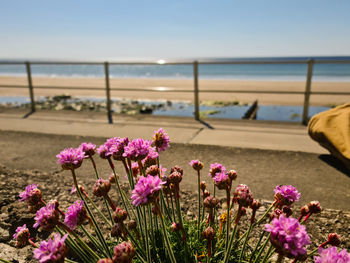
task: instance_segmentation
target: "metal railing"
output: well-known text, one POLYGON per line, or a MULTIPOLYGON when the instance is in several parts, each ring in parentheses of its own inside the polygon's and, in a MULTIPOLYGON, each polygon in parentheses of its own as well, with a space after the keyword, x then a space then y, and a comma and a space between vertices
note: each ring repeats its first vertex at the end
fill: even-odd
MULTIPOLYGON (((199 93, 240 93, 263 94, 294 94, 304 95, 303 111, 302 118, 302 124, 307 124, 308 118, 310 95, 314 94, 321 95, 350 95, 350 92, 312 92, 311 87, 314 64, 350 64, 350 60, 313 59, 303 60, 288 59, 282 60, 247 60, 236 60, 218 61, 212 60, 190 61, 144 62, 107 62, 51 61, 0 61, 0 65, 25 65, 28 83, 28 85, 11 85, 1 84, 0 88, 29 88, 29 93, 31 104, 31 111, 35 113, 34 86, 32 80, 31 65, 99 65, 104 66, 106 98, 106 102, 108 122, 113 123, 111 104, 111 98, 110 94, 111 90, 116 91, 139 91, 162 92, 193 92, 194 98, 194 118, 199 121, 199 93), (287 91, 265 90, 242 90, 238 89, 226 90, 200 90, 198 82, 199 77, 198 70, 198 65, 209 65, 212 64, 284 64, 307 64, 307 69, 306 76, 305 91, 287 91), (155 88, 136 88, 132 89, 114 88, 110 87, 109 65, 193 65, 193 90, 168 88, 159 89, 155 88)), ((93 87, 86 87, 44 86, 35 86, 35 89, 55 89, 88 90, 101 90, 101 88, 93 87)))

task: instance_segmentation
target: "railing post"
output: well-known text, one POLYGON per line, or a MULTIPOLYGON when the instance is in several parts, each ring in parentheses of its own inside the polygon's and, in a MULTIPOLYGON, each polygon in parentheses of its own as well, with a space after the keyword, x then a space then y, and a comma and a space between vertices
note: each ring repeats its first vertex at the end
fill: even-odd
POLYGON ((105 73, 106 91, 106 99, 107 113, 108 121, 111 125, 113 122, 111 108, 110 90, 109 73, 109 64, 110 63, 106 62, 104 64, 105 73))
POLYGON ((31 112, 35 112, 35 105, 34 94, 32 81, 31 72, 30 62, 28 60, 26 63, 25 61, 27 74, 28 84, 29 92, 31 103, 31 112))
POLYGON ((198 61, 194 61, 193 64, 194 83, 194 110, 195 120, 199 120, 199 98, 198 77, 198 61))
POLYGON ((305 90, 304 100, 303 113, 302 120, 302 124, 307 125, 308 121, 309 103, 311 88, 311 83, 313 71, 313 68, 314 60, 312 59, 311 58, 308 62, 307 76, 305 90))

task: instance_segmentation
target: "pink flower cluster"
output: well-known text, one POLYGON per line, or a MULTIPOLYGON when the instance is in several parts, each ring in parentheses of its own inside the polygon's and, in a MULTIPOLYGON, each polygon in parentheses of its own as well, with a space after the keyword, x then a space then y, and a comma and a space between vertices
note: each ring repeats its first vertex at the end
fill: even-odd
POLYGON ((28 242, 30 237, 30 233, 27 227, 26 228, 26 224, 23 224, 25 225, 16 228, 16 232, 13 236, 13 237, 16 241, 16 247, 20 247, 19 248, 26 246, 26 245, 28 242))
POLYGON ((62 165, 62 168, 67 170, 79 168, 82 162, 85 157, 85 153, 83 152, 81 148, 68 148, 61 151, 60 154, 56 155, 56 156, 58 159, 58 163, 62 165))
POLYGON ((165 182, 162 181, 158 176, 154 176, 148 175, 147 177, 141 176, 136 184, 131 197, 133 201, 133 205, 135 206, 144 205, 148 204, 156 194, 160 191, 162 186, 165 182))
POLYGON ((215 177, 217 173, 221 173, 221 172, 225 173, 226 171, 226 167, 219 163, 214 163, 210 165, 209 176, 211 177, 215 177))
POLYGON ((301 225, 297 219, 289 217, 289 219, 282 214, 278 219, 276 218, 272 220, 270 224, 265 224, 265 231, 269 232, 271 233, 270 240, 273 245, 276 249, 276 251, 290 258, 302 258, 306 255, 307 251, 305 246, 311 244, 310 239, 306 231, 305 226, 301 225))
POLYGON ((93 144, 90 142, 88 143, 84 142, 80 144, 79 148, 84 152, 86 156, 84 157, 88 158, 88 157, 93 155, 95 154, 96 146, 97 145, 93 144))
POLYGON ((161 128, 156 131, 155 132, 153 136, 153 142, 156 148, 159 152, 164 151, 169 147, 170 147, 170 141, 169 137, 165 131, 161 128))
POLYGON ((277 202, 282 202, 283 205, 290 205, 295 202, 299 201, 301 195, 297 190, 296 188, 291 185, 283 185, 279 186, 275 186, 277 187, 274 189, 275 194, 275 198, 277 202))
POLYGON ((55 207, 56 207, 56 203, 52 202, 50 203, 49 203, 44 207, 37 211, 35 218, 36 222, 33 226, 33 227, 38 228, 40 225, 43 229, 47 230, 50 230, 54 228, 57 224, 59 220, 59 214, 55 207))
POLYGON ((68 209, 65 215, 64 223, 72 230, 74 230, 76 226, 77 226, 83 223, 83 222, 86 218, 86 211, 84 207, 84 202, 81 200, 79 200, 75 202, 75 203, 68 207, 68 209))
POLYGON ((325 249, 321 248, 318 249, 319 256, 315 256, 315 263, 349 263, 350 261, 350 255, 345 249, 341 250, 338 254, 337 248, 333 246, 325 249))
POLYGON ((124 152, 123 157, 129 158, 130 159, 134 161, 136 161, 144 159, 148 154, 151 147, 151 141, 140 139, 142 138, 138 138, 133 140, 124 148, 124 152))
POLYGON ((199 171, 204 167, 204 164, 197 159, 195 160, 191 160, 189 164, 191 165, 194 170, 199 171))
POLYGON ((135 255, 135 251, 134 247, 131 242, 129 242, 123 241, 123 242, 114 247, 113 263, 114 262, 127 263, 131 263, 132 261, 132 259, 135 255))
POLYGON ((56 233, 54 236, 54 240, 50 238, 48 241, 42 241, 40 244, 39 248, 35 249, 33 253, 34 253, 34 257, 39 260, 40 263, 53 263, 64 262, 64 258, 67 256, 68 250, 67 246, 65 245, 65 241, 68 236, 68 234, 67 234, 62 237, 61 238, 60 234, 56 233))
POLYGON ((38 190, 41 194, 41 192, 37 187, 37 185, 33 184, 31 185, 27 185, 25 189, 25 191, 20 193, 19 196, 21 199, 18 201, 28 201, 28 203, 31 203, 31 199, 35 198, 36 194, 37 196, 38 190))
POLYGON ((243 207, 249 207, 253 200, 252 194, 248 186, 244 184, 239 184, 236 189, 234 193, 233 201, 237 203, 243 207))

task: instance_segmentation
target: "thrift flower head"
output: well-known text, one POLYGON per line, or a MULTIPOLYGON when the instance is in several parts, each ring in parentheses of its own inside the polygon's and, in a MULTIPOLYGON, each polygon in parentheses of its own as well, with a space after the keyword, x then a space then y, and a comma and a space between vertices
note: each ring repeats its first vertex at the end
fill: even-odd
POLYGON ((85 156, 85 154, 82 150, 81 148, 67 148, 60 152, 61 153, 55 156, 58 158, 58 163, 62 165, 62 168, 66 170, 71 170, 76 169, 80 167, 83 160, 85 156))
POLYGON ((333 247, 325 248, 327 249, 319 248, 318 250, 319 256, 315 256, 315 263, 349 263, 350 261, 350 255, 345 249, 341 250, 338 254, 337 248, 332 246, 333 247))
POLYGON ((68 250, 67 246, 65 245, 65 241, 68 235, 69 234, 67 234, 62 237, 61 238, 60 234, 56 233, 54 236, 54 240, 50 238, 48 241, 42 241, 40 244, 39 248, 35 249, 33 253, 35 258, 39 260, 40 263, 62 263, 64 262, 64 258, 67 256, 68 250))
POLYGON ((157 160, 159 156, 158 151, 157 153, 153 147, 151 147, 150 149, 149 147, 149 152, 147 156, 142 161, 142 165, 143 165, 145 169, 153 165, 157 165, 157 160))
POLYGON ((136 161, 144 159, 148 154, 151 146, 151 142, 147 140, 144 140, 140 138, 132 140, 126 147, 125 145, 123 156, 124 157, 130 158, 131 160, 136 161))
POLYGON ((132 259, 135 255, 135 250, 132 244, 132 243, 124 241, 123 242, 114 247, 114 248, 113 262, 126 263, 131 263, 132 261, 132 259))
POLYGON ((202 169, 203 169, 204 165, 203 163, 198 160, 191 160, 189 164, 191 165, 194 170, 199 171, 202 169))
POLYGON ((18 227, 17 226, 16 232, 13 236, 13 237, 16 241, 16 247, 21 248, 27 245, 28 241, 30 237, 30 233, 27 227, 26 228, 26 224, 22 225, 24 226, 18 227))
POLYGON ((91 142, 88 143, 84 142, 78 147, 85 153, 86 157, 85 155, 86 158, 95 154, 96 145, 91 143, 91 142))
POLYGON ((227 173, 223 170, 223 171, 216 173, 214 177, 213 178, 214 181, 216 186, 220 189, 222 190, 225 189, 230 189, 231 185, 231 181, 232 182, 227 173))
POLYGON ((97 148, 97 152, 102 159, 106 159, 110 157, 111 154, 109 153, 108 148, 104 143, 103 145, 101 145, 97 148))
POLYGON ((124 159, 123 155, 124 153, 125 146, 127 146, 129 142, 129 140, 127 137, 123 138, 116 137, 109 140, 107 140, 106 144, 109 150, 109 152, 113 157, 113 159, 118 160, 120 161, 124 159))
POLYGON ((136 184, 131 197, 133 201, 133 205, 136 206, 142 205, 146 205, 151 202, 153 198, 157 195, 161 188, 164 183, 158 176, 154 176, 148 175, 147 177, 141 176, 136 184))
POLYGON ((277 206, 280 207, 284 205, 286 205, 288 206, 299 200, 301 195, 297 190, 296 188, 291 185, 282 185, 280 186, 276 186, 275 190, 274 188, 275 195, 275 199, 277 203, 277 206))
POLYGON ((170 141, 169 137, 165 131, 161 128, 157 130, 159 131, 155 131, 154 135, 153 136, 153 142, 156 148, 159 152, 164 151, 169 147, 170 147, 170 141))
POLYGON ((128 215, 126 211, 120 208, 116 208, 116 209, 113 213, 113 218, 116 223, 118 223, 122 222, 126 220, 128 215))
POLYGON ((234 193, 233 201, 237 203, 243 207, 249 207, 253 200, 252 195, 252 194, 248 186, 244 184, 239 184, 241 185, 238 185, 234 193))
POLYGON ((217 163, 214 163, 210 165, 209 176, 213 177, 217 174, 215 173, 220 173, 224 171, 225 173, 226 169, 224 165, 217 163))
POLYGON ((30 205, 34 206, 38 203, 41 202, 42 196, 41 190, 37 188, 37 185, 33 184, 31 185, 27 185, 25 189, 25 191, 20 193, 19 196, 21 199, 18 201, 25 201, 30 205))
POLYGON ((56 204, 52 202, 50 202, 44 207, 37 211, 35 218, 36 222, 33 226, 33 227, 38 228, 40 225, 43 229, 47 230, 51 230, 52 229, 58 224, 59 220, 59 213, 56 209, 56 204))
POLYGON ((311 244, 310 239, 306 231, 305 226, 299 224, 298 220, 294 218, 287 218, 282 214, 278 219, 276 218, 272 220, 270 224, 265 224, 265 231, 269 232, 271 233, 270 240, 272 244, 276 249, 276 251, 290 258, 295 258, 299 259, 304 258, 307 252, 305 246, 311 244))
POLYGON ((72 230, 74 230, 76 226, 81 225, 87 217, 87 213, 85 208, 84 206, 84 202, 81 200, 79 200, 77 201, 69 207, 65 215, 64 223, 72 230))

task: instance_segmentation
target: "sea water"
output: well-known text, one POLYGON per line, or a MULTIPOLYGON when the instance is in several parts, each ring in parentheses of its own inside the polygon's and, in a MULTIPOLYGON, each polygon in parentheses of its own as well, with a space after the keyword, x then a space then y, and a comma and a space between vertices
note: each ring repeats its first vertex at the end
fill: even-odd
MULTIPOLYGON (((199 64, 199 79, 227 79, 250 80, 271 80, 294 81, 305 81, 307 70, 307 64, 219 64, 203 65, 199 64)), ((193 78, 193 65, 110 65, 110 78, 165 78, 188 79, 193 78)), ((31 69, 33 76, 54 77, 104 77, 104 65, 38 65, 32 64, 31 69)), ((350 64, 319 64, 315 63, 313 71, 313 81, 350 81, 350 64)), ((0 76, 26 76, 26 69, 24 65, 10 65, 0 65, 0 76)), ((288 59, 289 60, 307 60, 311 57, 294 57, 292 58, 260 58, 238 59, 241 60, 258 61, 265 60, 276 61, 288 59)), ((316 62, 320 59, 325 60, 329 59, 336 60, 348 60, 350 63, 350 57, 312 57, 316 62)), ((234 59, 228 59, 218 58, 217 61, 236 60, 234 59)))

